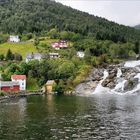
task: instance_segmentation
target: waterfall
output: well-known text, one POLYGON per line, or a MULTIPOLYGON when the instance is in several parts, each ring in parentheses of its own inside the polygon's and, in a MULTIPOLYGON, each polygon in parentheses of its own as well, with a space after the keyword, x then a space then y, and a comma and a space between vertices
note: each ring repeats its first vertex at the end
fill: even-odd
POLYGON ((136 61, 127 61, 125 62, 124 67, 133 68, 137 66, 140 66, 140 60, 136 61))
POLYGON ((120 78, 122 74, 122 72, 120 68, 118 68, 117 74, 117 78, 120 78))
POLYGON ((118 67, 116 66, 112 69, 116 69, 117 68, 117 73, 115 78, 114 76, 114 82, 116 86, 112 89, 111 89, 108 87, 103 87, 102 84, 106 79, 109 75, 109 72, 106 70, 104 70, 104 74, 101 81, 98 84, 93 93, 94 94, 100 93, 102 94, 107 93, 114 94, 118 94, 122 95, 127 94, 132 94, 139 93, 140 91, 140 60, 138 61, 129 61, 125 62, 125 63, 122 67, 116 68, 118 67), (129 87, 129 82, 134 82, 131 84, 135 84, 129 87), (123 73, 121 69, 124 69, 124 73, 123 73))
POLYGON ((102 86, 102 82, 107 78, 109 74, 107 70, 104 70, 104 74, 102 79, 97 86, 94 92, 94 94, 97 93, 107 92, 108 90, 109 89, 102 86))

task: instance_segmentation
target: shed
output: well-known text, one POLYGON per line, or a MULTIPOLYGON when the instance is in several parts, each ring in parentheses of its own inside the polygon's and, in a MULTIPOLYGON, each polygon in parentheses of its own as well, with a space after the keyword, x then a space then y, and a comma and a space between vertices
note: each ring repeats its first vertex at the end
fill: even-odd
POLYGON ((52 94, 53 92, 53 86, 55 86, 55 84, 56 84, 54 80, 48 80, 46 84, 45 85, 45 92, 48 94, 52 94))

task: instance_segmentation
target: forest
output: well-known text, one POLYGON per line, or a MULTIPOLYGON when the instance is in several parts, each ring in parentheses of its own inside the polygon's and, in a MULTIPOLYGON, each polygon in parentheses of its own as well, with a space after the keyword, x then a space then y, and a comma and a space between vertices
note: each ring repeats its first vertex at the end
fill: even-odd
POLYGON ((37 35, 45 36, 50 29, 55 28, 56 28, 60 31, 68 31, 78 33, 84 36, 96 37, 96 39, 101 40, 111 40, 114 42, 122 42, 124 43, 128 41, 136 41, 140 39, 140 31, 134 29, 134 28, 121 25, 93 15, 89 15, 88 13, 82 12, 63 5, 49 0, 0 0, 0 32, 2 33, 15 34, 22 34, 33 33, 37 35))

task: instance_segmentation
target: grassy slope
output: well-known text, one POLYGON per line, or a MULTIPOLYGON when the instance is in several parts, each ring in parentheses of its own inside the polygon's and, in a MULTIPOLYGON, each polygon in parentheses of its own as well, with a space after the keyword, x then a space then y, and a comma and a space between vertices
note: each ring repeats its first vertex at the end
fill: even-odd
MULTIPOLYGON (((17 43, 13 43, 7 42, 8 43, 0 44, 0 54, 2 54, 6 55, 6 54, 8 50, 8 49, 12 49, 10 50, 14 53, 18 53, 22 55, 23 57, 24 58, 25 58, 27 53, 38 52, 38 51, 35 46, 34 46, 32 42, 17 43)), ((58 41, 59 40, 51 39, 45 39, 41 41, 40 42, 40 43, 44 43, 48 45, 51 45, 52 42, 58 41)), ((44 49, 45 48, 42 48, 42 52, 44 49)))
POLYGON ((0 54, 2 54, 6 55, 8 49, 12 49, 10 50, 14 53, 18 53, 22 55, 24 59, 27 53, 36 52, 37 52, 37 50, 35 46, 31 43, 12 43, 6 42, 8 43, 0 44, 0 54))

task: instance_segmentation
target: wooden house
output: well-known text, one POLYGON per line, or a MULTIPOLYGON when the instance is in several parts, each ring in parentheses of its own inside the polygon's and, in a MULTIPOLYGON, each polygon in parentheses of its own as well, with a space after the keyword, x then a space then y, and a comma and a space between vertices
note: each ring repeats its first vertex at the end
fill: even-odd
POLYGON ((45 85, 45 90, 46 94, 53 94, 53 88, 55 85, 56 84, 54 80, 48 80, 46 84, 45 85))

